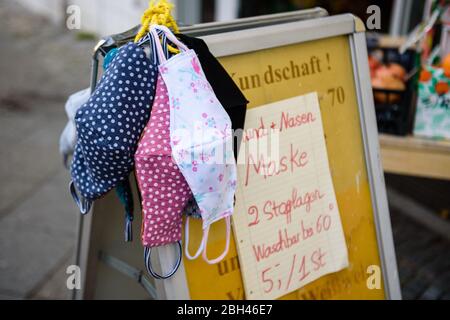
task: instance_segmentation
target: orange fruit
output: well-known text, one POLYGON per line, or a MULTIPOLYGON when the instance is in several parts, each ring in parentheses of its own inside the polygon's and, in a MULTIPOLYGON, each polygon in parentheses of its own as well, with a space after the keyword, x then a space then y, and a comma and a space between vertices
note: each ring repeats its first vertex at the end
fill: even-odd
POLYGON ((446 94, 449 90, 449 86, 447 82, 439 81, 435 86, 436 93, 440 95, 446 94))
POLYGON ((432 76, 431 72, 427 71, 429 70, 423 69, 420 74, 419 81, 421 82, 425 82, 429 81, 432 77, 432 76))
POLYGON ((391 70, 385 65, 383 65, 376 69, 375 74, 375 78, 381 78, 379 79, 390 77, 392 76, 391 70))
POLYGON ((402 65, 395 63, 391 63, 388 67, 392 75, 393 76, 397 78, 402 80, 404 79, 406 75, 406 71, 404 67, 402 65))
POLYGON ((448 78, 450 78, 450 68, 446 68, 445 70, 444 68, 444 75, 448 78))
MULTIPOLYGON (((391 77, 377 78, 372 79, 372 87, 375 89, 387 89, 401 91, 405 90, 405 84, 401 80, 394 77, 390 76, 391 77)), ((399 102, 401 99, 401 95, 394 93, 388 93, 380 91, 375 90, 374 95, 375 101, 381 103, 390 103, 390 104, 399 102)))
POLYGON ((449 69, 450 69, 450 54, 447 54, 442 61, 442 67, 444 70, 449 69))

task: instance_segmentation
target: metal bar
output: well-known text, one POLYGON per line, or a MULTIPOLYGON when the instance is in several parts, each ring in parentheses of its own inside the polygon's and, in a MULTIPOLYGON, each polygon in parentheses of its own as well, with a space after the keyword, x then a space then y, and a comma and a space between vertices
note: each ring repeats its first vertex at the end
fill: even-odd
MULTIPOLYGON (((86 254, 82 254, 83 243, 82 245, 83 235, 86 239, 87 235, 90 240, 90 234, 88 235, 83 231, 87 224, 89 231, 92 221, 92 214, 88 214, 86 215, 79 215, 78 222, 77 231, 77 235, 78 233, 75 261, 76 265, 81 266, 82 263, 88 263, 83 258, 87 257, 86 254)), ((98 70, 98 56, 99 52, 105 53, 101 48, 106 42, 103 38, 95 45, 93 53, 91 63, 90 86, 91 93, 94 91, 97 84, 98 70)), ((74 290, 72 294, 72 299, 78 299, 79 292, 74 290)), ((84 277, 83 282, 81 296, 84 296, 84 284, 86 280, 84 277)), ((92 207, 90 211, 93 211, 92 207)))
POLYGON ((398 300, 401 299, 401 293, 393 239, 388 205, 381 159, 373 96, 372 89, 370 85, 370 76, 367 60, 367 49, 365 35, 364 33, 355 33, 349 37, 353 66, 353 71, 361 124, 361 130, 364 147, 365 158, 369 182, 377 236, 378 247, 383 277, 385 292, 388 299, 398 300))
POLYGON ((406 1, 403 12, 402 13, 402 18, 401 31, 400 29, 401 35, 404 35, 408 33, 409 31, 409 26, 411 17, 411 13, 414 1, 406 1))
POLYGON ((392 10, 390 22, 390 36, 396 37, 401 35, 401 30, 404 11, 404 4, 405 6, 404 0, 395 0, 392 6, 392 10))
POLYGON ((337 36, 351 34, 355 32, 355 17, 351 14, 344 14, 335 16, 302 21, 285 23, 277 25, 248 29, 237 32, 209 35, 201 37, 206 41, 211 52, 217 57, 227 56, 277 47, 309 41, 322 39, 337 36))
POLYGON ((135 268, 121 260, 117 258, 100 251, 99 254, 99 260, 106 264, 108 266, 129 277, 133 279, 138 283, 143 286, 146 291, 147 291, 151 298, 157 299, 157 292, 155 288, 146 277, 143 276, 143 271, 135 268))

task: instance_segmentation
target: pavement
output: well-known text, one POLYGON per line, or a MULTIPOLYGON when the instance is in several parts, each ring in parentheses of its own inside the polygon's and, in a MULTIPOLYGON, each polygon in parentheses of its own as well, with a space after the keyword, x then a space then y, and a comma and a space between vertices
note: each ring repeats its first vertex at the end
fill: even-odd
POLYGON ((77 220, 77 212, 68 192, 69 174, 63 167, 58 151, 58 139, 66 121, 64 104, 68 94, 89 86, 90 54, 94 45, 93 41, 77 41, 74 33, 52 24, 40 17, 30 14, 13 1, 0 1, 0 199, 0 299, 50 298, 63 299, 70 297, 65 285, 65 267, 73 262, 77 220))
POLYGON ((406 300, 450 300, 450 242, 444 239, 435 233, 412 221, 406 216, 399 212, 391 209, 391 218, 394 236, 394 242, 397 258, 400 282, 402 293, 402 298, 406 300))
MULTIPOLYGON (((70 299, 70 293, 66 286, 66 267, 74 262, 78 212, 68 193, 69 174, 63 167, 58 151, 58 139, 66 121, 64 106, 67 95, 89 86, 90 56, 96 42, 77 40, 76 33, 29 13, 13 1, 0 1, 0 265, 0 299, 70 299)), ((400 210, 390 208, 402 290, 405 299, 450 299, 450 241, 422 225, 400 210)), ((448 217, 450 182, 426 181, 410 178, 387 176, 387 184, 409 193, 408 197, 424 199, 424 203, 432 212, 441 213, 443 224, 449 224, 448 217)))
POLYGON ((450 199, 450 181, 446 181, 422 178, 416 178, 389 174, 385 176, 387 186, 391 220, 401 288, 403 300, 450 300, 450 221, 449 217, 450 199))

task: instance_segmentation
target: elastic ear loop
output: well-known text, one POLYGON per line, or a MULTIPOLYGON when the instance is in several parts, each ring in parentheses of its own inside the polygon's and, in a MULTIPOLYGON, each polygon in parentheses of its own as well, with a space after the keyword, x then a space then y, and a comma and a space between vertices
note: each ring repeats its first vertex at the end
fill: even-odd
POLYGON ((215 264, 221 261, 228 254, 230 242, 230 233, 231 229, 230 222, 231 217, 229 216, 225 217, 226 223, 226 245, 224 250, 222 254, 218 257, 212 260, 209 260, 207 256, 207 241, 209 233, 209 230, 210 226, 207 227, 204 231, 202 242, 204 242, 204 248, 202 256, 204 260, 205 261, 209 264, 215 264))
POLYGON ((185 51, 189 51, 188 47, 177 38, 176 37, 170 29, 165 26, 161 25, 151 25, 150 30, 160 30, 164 32, 169 40, 178 47, 178 49, 185 51))
POLYGON ((199 257, 200 255, 204 250, 204 239, 202 238, 200 245, 197 251, 194 256, 191 256, 189 252, 189 221, 190 217, 188 216, 186 217, 185 228, 185 255, 189 260, 193 260, 199 257))
POLYGON ((161 280, 167 279, 171 277, 175 274, 179 267, 181 263, 182 253, 182 247, 180 241, 177 241, 178 247, 178 257, 176 262, 172 271, 165 275, 160 275, 156 273, 153 269, 151 261, 151 256, 152 248, 148 247, 145 247, 144 252, 144 259, 147 272, 153 277, 157 279, 163 279, 161 280))
POLYGON ((78 207, 81 214, 84 215, 88 213, 92 205, 92 201, 89 200, 83 197, 80 197, 77 192, 75 188, 73 180, 71 180, 69 186, 70 191, 73 199, 78 207))
POLYGON ((167 60, 163 53, 163 49, 162 49, 157 30, 162 30, 165 34, 168 40, 169 39, 173 44, 177 45, 180 50, 186 51, 189 49, 173 35, 170 30, 164 27, 156 25, 152 25, 150 29, 150 32, 153 36, 154 42, 157 49, 157 51, 159 58, 160 63, 164 62, 167 60))
MULTIPOLYGON (((158 62, 158 55, 156 47, 155 40, 152 33, 151 35, 149 31, 145 37, 140 40, 138 44, 139 46, 146 42, 147 41, 149 41, 152 48, 152 52, 151 52, 153 59, 153 61, 158 62)), ((167 57, 169 56, 168 46, 166 36, 163 32, 164 31, 158 31, 158 40, 161 35, 163 44, 162 43, 163 48, 162 49, 166 58, 167 57)))
POLYGON ((159 59, 158 59, 160 64, 166 61, 167 60, 165 56, 164 55, 159 38, 158 32, 154 29, 151 29, 150 33, 152 36, 152 45, 159 59))

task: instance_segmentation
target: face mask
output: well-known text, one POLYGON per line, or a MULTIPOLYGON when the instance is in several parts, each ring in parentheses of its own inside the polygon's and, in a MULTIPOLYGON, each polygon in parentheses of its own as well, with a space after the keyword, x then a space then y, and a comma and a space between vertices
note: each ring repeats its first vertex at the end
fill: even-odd
POLYGON ((74 198, 83 213, 87 212, 91 201, 101 197, 128 177, 134 165, 134 155, 138 140, 149 117, 154 96, 157 74, 156 60, 148 60, 142 48, 132 42, 118 49, 117 54, 104 74, 96 89, 90 98, 77 112, 75 118, 77 133, 77 142, 71 167, 71 174, 72 178, 71 191, 74 198), (82 198, 78 195, 77 190, 81 193, 82 198))
MULTIPOLYGON (((212 54, 209 50, 207 45, 202 39, 180 34, 176 34, 177 38, 179 39, 191 49, 195 51, 200 61, 203 70, 208 81, 214 90, 214 92, 221 104, 230 117, 233 130, 243 129, 248 101, 231 77, 216 58, 212 54)), ((236 142, 234 147, 235 157, 237 156, 239 141, 236 142)))
POLYGON ((76 130, 74 118, 76 113, 81 106, 88 101, 90 94, 90 90, 91 89, 87 88, 71 95, 68 99, 65 105, 65 109, 68 119, 68 121, 60 137, 59 143, 59 147, 60 153, 63 157, 63 163, 67 168, 67 161, 68 157, 72 154, 76 144, 76 130))
POLYGON ((164 56, 159 41, 155 41, 160 61, 159 71, 167 87, 170 103, 170 137, 173 157, 189 185, 201 212, 204 232, 201 248, 203 252, 203 258, 209 263, 216 263, 225 257, 228 250, 230 233, 230 217, 233 212, 234 200, 236 185, 236 166, 233 154, 231 120, 216 97, 203 72, 199 61, 194 51, 190 50, 175 37, 165 26, 152 26, 151 31, 154 37, 158 39, 156 30, 162 30, 170 41, 178 46, 181 52, 167 61, 164 56), (227 229, 227 242, 225 250, 222 255, 213 260, 209 260, 206 255, 206 246, 210 224, 225 218, 227 229))
POLYGON ((166 87, 160 75, 158 79, 156 92, 150 119, 145 129, 135 154, 136 176, 142 200, 143 219, 142 234, 143 246, 151 248, 181 241, 182 212, 188 200, 192 195, 188 184, 172 158, 170 142, 169 121, 169 105, 166 87))
POLYGON ((118 48, 114 48, 109 51, 108 52, 104 57, 103 62, 103 70, 106 70, 109 66, 112 61, 116 55, 119 49, 118 48))
MULTIPOLYGON (((60 149, 60 153, 63 157, 63 164, 67 167, 67 162, 69 155, 73 154, 76 143, 76 128, 74 119, 76 113, 80 107, 88 101, 91 92, 90 88, 87 88, 71 95, 68 99, 65 105, 66 113, 68 117, 68 121, 63 131, 60 136, 60 141, 59 145, 60 149)), ((103 70, 106 70, 110 64, 117 53, 119 49, 113 48, 106 54, 103 60, 103 70)))
POLYGON ((190 188, 180 170, 172 159, 169 126, 169 106, 166 86, 159 75, 151 116, 140 141, 135 155, 136 175, 142 199, 142 207, 144 215, 144 225, 142 235, 143 245, 151 247, 160 246, 181 240, 182 211, 191 195, 190 188))

